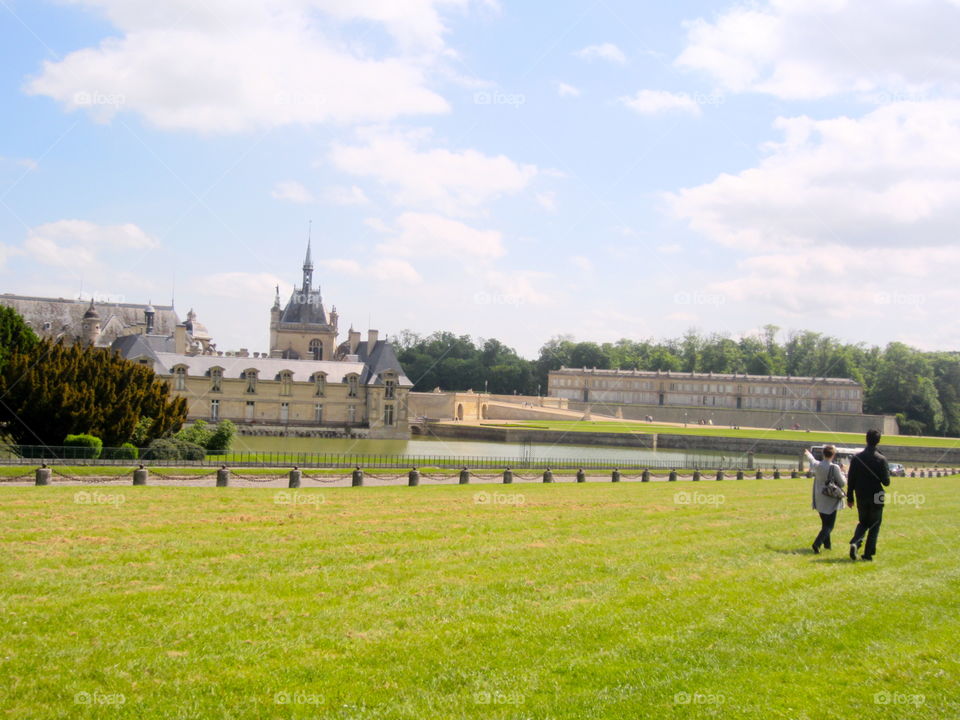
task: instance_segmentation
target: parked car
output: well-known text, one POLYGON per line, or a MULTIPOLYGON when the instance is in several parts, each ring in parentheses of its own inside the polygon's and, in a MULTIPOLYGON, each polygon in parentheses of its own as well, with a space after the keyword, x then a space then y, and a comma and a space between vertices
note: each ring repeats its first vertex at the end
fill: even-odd
POLYGON ((891 476, 905 477, 905 469, 903 465, 898 463, 889 463, 889 471, 891 476))

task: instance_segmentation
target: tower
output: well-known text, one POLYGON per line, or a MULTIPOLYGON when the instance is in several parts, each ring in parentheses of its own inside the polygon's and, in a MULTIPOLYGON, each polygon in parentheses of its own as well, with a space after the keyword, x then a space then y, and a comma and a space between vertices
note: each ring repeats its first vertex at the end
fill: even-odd
POLYGON ((281 309, 278 287, 271 312, 270 333, 270 356, 296 359, 332 360, 335 354, 338 318, 335 309, 328 315, 324 308, 319 283, 315 288, 313 279, 312 240, 308 232, 308 242, 302 268, 302 283, 300 287, 295 287, 285 307, 281 309))
POLYGON ((82 343, 92 346, 97 342, 101 331, 101 326, 100 317, 95 308, 93 299, 91 299, 90 305, 83 317, 81 325, 82 329, 82 343))

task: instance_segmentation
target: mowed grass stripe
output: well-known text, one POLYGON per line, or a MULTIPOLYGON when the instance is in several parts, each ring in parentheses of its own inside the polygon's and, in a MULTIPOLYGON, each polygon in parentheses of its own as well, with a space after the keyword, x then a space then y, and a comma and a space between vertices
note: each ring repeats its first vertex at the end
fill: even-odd
POLYGON ((894 480, 903 500, 923 503, 888 507, 876 563, 851 563, 844 555, 856 512, 842 511, 831 551, 815 557, 809 550, 818 520, 809 506, 808 480, 751 480, 723 483, 385 487, 302 489, 295 505, 276 505, 276 490, 225 488, 103 487, 100 503, 76 504, 73 495, 90 487, 0 488, 0 671, 9 680, 0 690, 5 717, 234 718, 309 717, 355 718, 538 717, 950 717, 958 715, 955 640, 958 631, 957 478, 894 480), (78 692, 102 699, 122 693, 123 705, 76 705, 78 692), (890 692, 891 704, 876 704, 875 694, 890 692))

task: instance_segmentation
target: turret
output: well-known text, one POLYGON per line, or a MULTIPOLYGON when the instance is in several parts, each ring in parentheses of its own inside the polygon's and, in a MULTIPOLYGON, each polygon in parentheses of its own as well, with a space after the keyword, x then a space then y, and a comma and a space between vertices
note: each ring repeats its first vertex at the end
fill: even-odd
POLYGON ((98 340, 101 330, 100 317, 95 308, 93 300, 91 299, 90 305, 83 317, 81 325, 82 329, 82 340, 85 345, 94 345, 98 340))
POLYGON ((148 304, 144 312, 145 316, 146 328, 145 334, 149 335, 154 333, 155 319, 156 312, 152 304, 148 304))

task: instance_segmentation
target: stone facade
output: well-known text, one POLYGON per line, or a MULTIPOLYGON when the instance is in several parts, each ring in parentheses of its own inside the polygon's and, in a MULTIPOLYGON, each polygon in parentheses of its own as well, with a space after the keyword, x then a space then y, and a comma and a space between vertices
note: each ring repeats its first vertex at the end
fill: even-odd
POLYGON ((862 414, 863 388, 853 380, 835 378, 790 377, 728 374, 562 368, 548 374, 548 396, 587 403, 671 407, 684 407, 702 413, 711 409, 770 410, 785 412, 838 413, 862 414))
POLYGON ((129 359, 149 365, 169 383, 174 395, 187 398, 189 420, 202 419, 214 422, 227 418, 241 426, 257 426, 304 431, 357 428, 371 438, 405 438, 409 436, 408 399, 412 383, 406 376, 389 341, 380 339, 377 330, 370 330, 365 341, 352 327, 345 342, 337 345, 337 310, 325 311, 318 287, 313 287, 313 266, 308 245, 301 286, 295 289, 285 308, 281 308, 278 292, 270 312, 270 352, 181 353, 154 336, 120 340, 113 346, 129 359))

